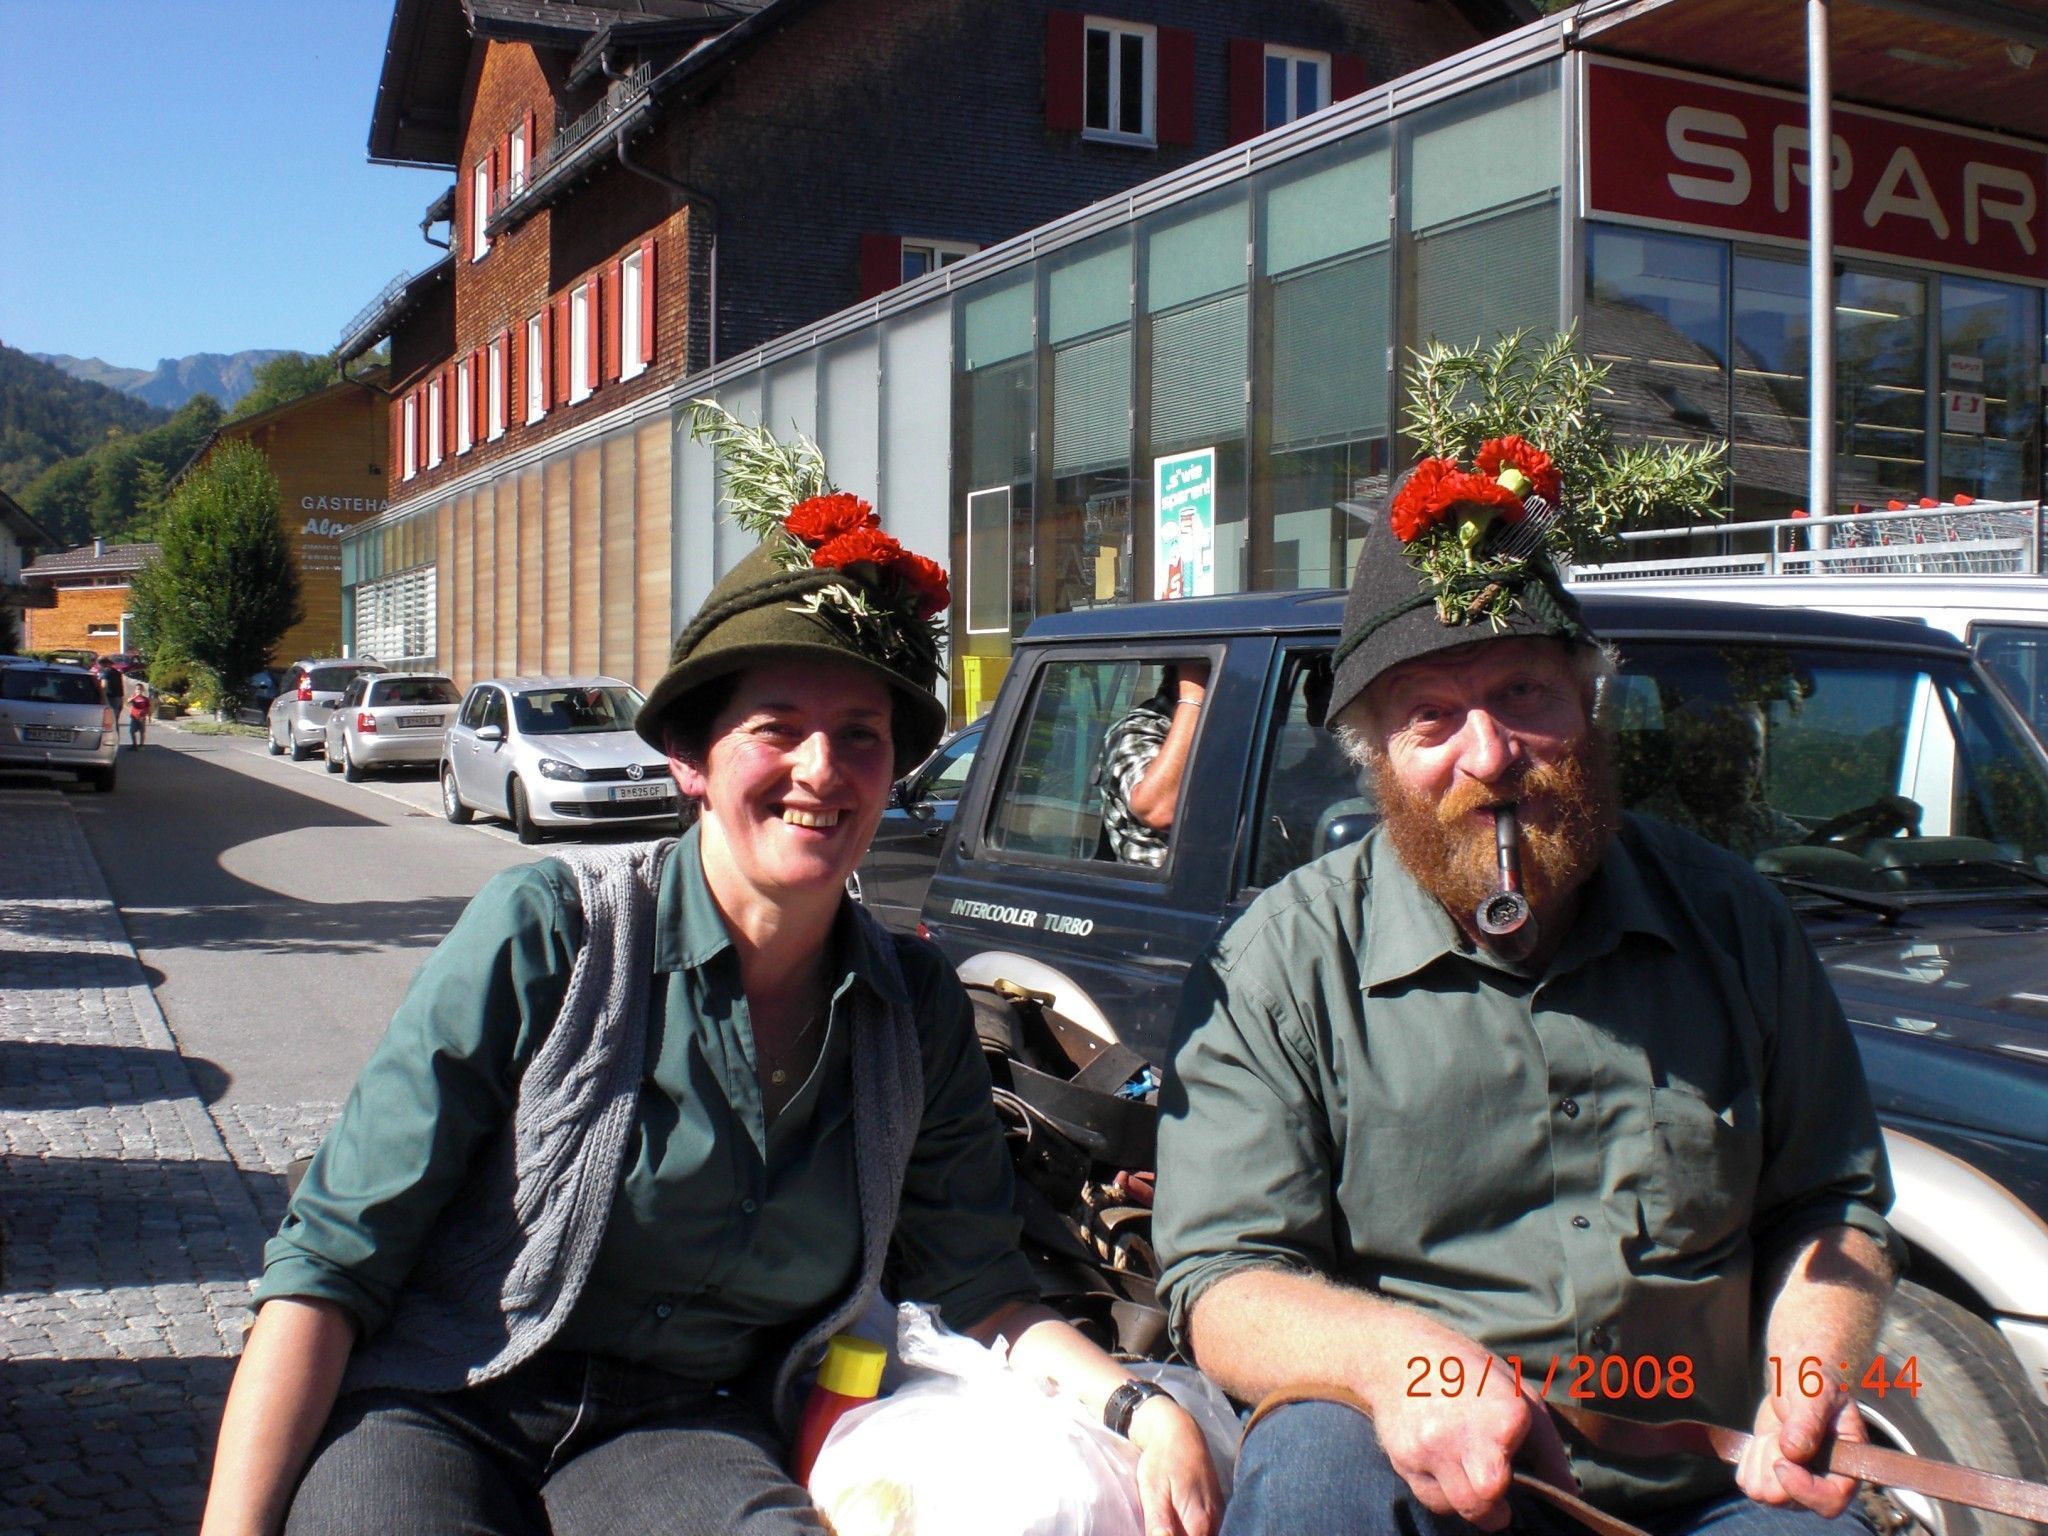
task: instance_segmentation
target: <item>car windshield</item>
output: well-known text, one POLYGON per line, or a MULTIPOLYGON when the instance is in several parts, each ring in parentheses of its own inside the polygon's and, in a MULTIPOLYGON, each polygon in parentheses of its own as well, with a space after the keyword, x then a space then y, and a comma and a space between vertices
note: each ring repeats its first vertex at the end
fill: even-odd
POLYGON ((1737 641, 1720 643, 1636 642, 1624 645, 1622 674, 1604 684, 1603 708, 1613 731, 1614 767, 1623 802, 1631 809, 1684 826, 1742 855, 1799 899, 1816 887, 1905 899, 1936 892, 2048 891, 2048 777, 2038 748, 2008 704, 1961 660, 1737 641))
POLYGON ((365 667, 352 667, 329 667, 314 669, 309 674, 309 685, 313 692, 343 692, 353 679, 372 669, 365 667))
POLYGON ((97 678, 85 674, 26 668, 9 668, 0 672, 0 697, 10 701, 78 705, 103 705, 105 696, 97 678))
POLYGON ((519 734, 532 736, 615 732, 629 730, 643 700, 637 690, 623 686, 537 688, 514 696, 515 720, 519 734))
POLYGON ((381 680, 371 685, 366 702, 373 706, 408 705, 449 705, 458 702, 460 694, 449 679, 437 677, 415 677, 381 680))

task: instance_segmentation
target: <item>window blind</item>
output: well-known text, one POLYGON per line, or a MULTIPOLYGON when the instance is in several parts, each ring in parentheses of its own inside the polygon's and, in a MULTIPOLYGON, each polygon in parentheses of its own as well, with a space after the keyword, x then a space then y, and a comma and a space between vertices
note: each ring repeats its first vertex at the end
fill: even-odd
POLYGON ((1240 438, 1244 432, 1248 347, 1246 297, 1242 290, 1152 318, 1151 447, 1155 452, 1240 438))
POLYGON ((1131 367, 1131 334, 1126 328, 1054 351, 1053 472, 1059 476, 1128 464, 1131 367))

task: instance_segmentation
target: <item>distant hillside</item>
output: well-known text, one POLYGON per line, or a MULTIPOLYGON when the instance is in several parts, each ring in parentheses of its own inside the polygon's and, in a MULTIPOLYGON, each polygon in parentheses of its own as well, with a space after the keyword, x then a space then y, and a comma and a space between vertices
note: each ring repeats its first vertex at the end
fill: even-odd
POLYGON ((229 355, 204 353, 160 361, 154 369, 146 370, 113 365, 97 358, 79 358, 63 354, 28 354, 79 379, 100 383, 166 410, 175 410, 199 392, 211 395, 229 411, 252 386, 257 369, 280 354, 279 349, 252 349, 229 355))
POLYGON ((170 413, 129 395, 74 376, 28 354, 0 345, 0 489, 16 495, 50 466, 90 451, 107 440, 110 433, 140 433, 166 422, 170 413))

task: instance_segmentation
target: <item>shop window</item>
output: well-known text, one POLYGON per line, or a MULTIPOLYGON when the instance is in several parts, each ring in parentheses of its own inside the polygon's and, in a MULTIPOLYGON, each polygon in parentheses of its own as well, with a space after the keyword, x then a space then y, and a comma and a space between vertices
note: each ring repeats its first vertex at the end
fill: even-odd
POLYGON ((541 420, 546 413, 548 352, 544 319, 543 315, 534 315, 526 321, 525 372, 525 421, 530 424, 541 420))
POLYGON ((1083 59, 1084 89, 1084 138, 1150 145, 1155 142, 1156 29, 1149 26, 1090 17, 1086 23, 1083 59))
POLYGON ((1592 359, 1610 369, 1602 413, 1617 434, 1628 442, 1664 445, 1725 442, 1728 436, 1729 374, 1727 363, 1728 303, 1728 248, 1724 242, 1590 224, 1587 231, 1588 267, 1584 343, 1592 359))
POLYGON ((1264 79, 1264 128, 1273 129, 1317 111, 1330 103, 1330 56, 1326 53, 1309 51, 1268 44, 1263 51, 1264 79))
POLYGON ((471 214, 471 261, 481 260, 488 252, 490 245, 486 227, 491 211, 492 183, 490 158, 486 157, 475 164, 472 177, 471 214))
POLYGON ((966 521, 967 587, 964 622, 969 635, 1001 635, 997 651, 1033 617, 1030 561, 1022 553, 1032 549, 1034 445, 1038 421, 1034 276, 1029 274, 977 284, 961 298, 956 325, 955 462, 965 467, 960 493, 966 521))
POLYGON ((402 408, 401 451, 402 479, 409 480, 415 477, 418 472, 418 420, 419 400, 418 391, 405 395, 402 408))
POLYGON ((1838 277, 1836 304, 1836 499, 1841 505, 1883 506, 1888 499, 1916 500, 1927 488, 1927 283, 1919 278, 1850 271, 1838 277))
POLYGON ((570 361, 570 403, 579 403, 592 393, 595 381, 592 360, 593 322, 590 285, 586 283, 575 288, 570 295, 569 343, 570 361))
POLYGON ((1732 257, 1733 425, 1731 491, 1735 516, 1740 520, 1780 519, 1807 505, 1807 446, 1811 333, 1807 268, 1802 262, 1768 258, 1737 249, 1732 257))
POLYGON ((1122 232, 1047 261, 1045 268, 1051 389, 1051 496, 1032 523, 1033 613, 1044 614, 1128 600, 1130 560, 1123 558, 1133 536, 1131 455, 1133 344, 1130 304, 1131 251, 1129 234, 1122 232))
POLYGON ((470 359, 465 359, 458 366, 456 372, 456 401, 455 448, 458 455, 469 453, 472 446, 475 412, 473 367, 470 359))
POLYGON ((642 352, 645 299, 644 288, 644 260, 642 252, 636 251, 622 260, 620 267, 620 342, 622 363, 620 373, 621 379, 629 379, 646 370, 647 360, 642 352))
POLYGON ((2007 284, 1945 276, 1940 279, 1940 339, 1935 359, 1940 380, 1939 419, 1941 424, 1939 494, 1945 501, 1962 492, 1983 501, 2032 499, 2037 482, 2040 365, 2039 291, 2007 284))
POLYGON ((1393 357, 1390 345, 1391 150, 1384 129, 1352 138, 1260 177, 1255 189, 1258 271, 1256 306, 1263 339, 1257 388, 1264 453, 1252 466, 1252 491, 1262 532, 1250 585, 1273 588, 1345 586, 1367 526, 1364 513, 1385 496, 1389 452, 1388 417, 1393 357))

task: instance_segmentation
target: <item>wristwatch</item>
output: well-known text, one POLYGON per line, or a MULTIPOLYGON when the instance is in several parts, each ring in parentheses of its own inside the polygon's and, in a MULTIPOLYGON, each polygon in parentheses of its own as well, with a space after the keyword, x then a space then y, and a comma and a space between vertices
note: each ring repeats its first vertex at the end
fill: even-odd
POLYGON ((1103 1423, 1106 1428, 1121 1437, 1128 1437, 1130 1423, 1138 1408, 1150 1398, 1168 1395, 1163 1387, 1151 1382, 1131 1380, 1122 1383, 1109 1395, 1104 1408, 1103 1423))

